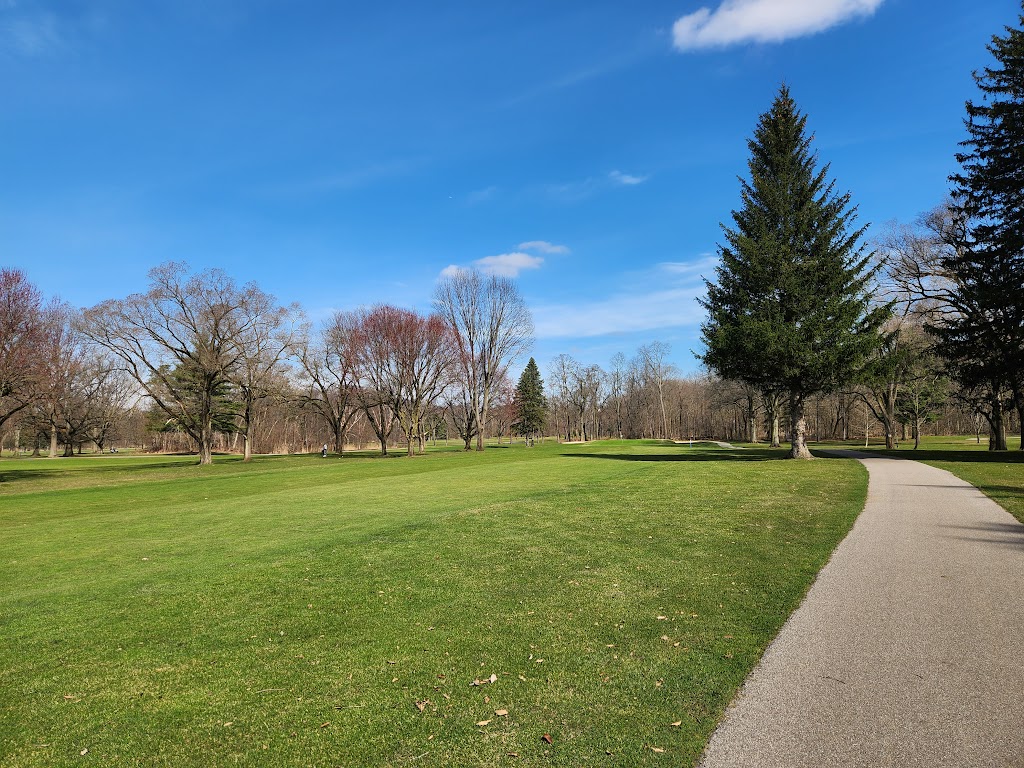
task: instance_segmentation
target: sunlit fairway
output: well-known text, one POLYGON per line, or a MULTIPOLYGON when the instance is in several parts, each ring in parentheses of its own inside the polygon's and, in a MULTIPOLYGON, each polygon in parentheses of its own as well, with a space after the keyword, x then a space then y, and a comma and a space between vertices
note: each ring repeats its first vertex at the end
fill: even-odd
POLYGON ((850 460, 782 461, 768 451, 632 442, 492 448, 482 454, 440 451, 412 459, 282 457, 257 459, 251 466, 220 457, 213 467, 196 467, 185 457, 0 461, 0 765, 16 766, 657 765, 692 765, 728 701, 860 511, 867 487, 864 467, 850 460))

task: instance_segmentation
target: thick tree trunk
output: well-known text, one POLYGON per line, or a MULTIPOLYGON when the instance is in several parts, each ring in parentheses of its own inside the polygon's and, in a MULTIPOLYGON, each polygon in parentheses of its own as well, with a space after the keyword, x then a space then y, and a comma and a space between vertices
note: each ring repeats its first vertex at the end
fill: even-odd
POLYGON ((58 447, 57 430, 55 425, 51 425, 50 432, 49 458, 56 458, 58 447))
POLYGON ((1005 421, 1002 403, 996 395, 991 401, 992 412, 989 417, 990 431, 989 451, 1003 451, 1008 450, 1006 435, 1005 421))
POLYGON ((1019 449, 1024 451, 1024 390, 1016 389, 1014 393, 1015 408, 1018 415, 1018 427, 1021 437, 1019 449))
POLYGON ((212 442, 213 434, 211 416, 206 416, 201 428, 199 438, 199 449, 200 465, 208 465, 212 464, 212 442))
POLYGON ((790 408, 791 440, 791 449, 788 458, 801 459, 809 459, 813 458, 806 444, 806 436, 807 426, 804 412, 805 406, 805 401, 802 393, 791 393, 789 401, 790 408))
POLYGON ((243 435, 243 449, 244 455, 243 462, 251 462, 252 457, 251 448, 251 441, 247 430, 243 435))
POLYGON ((334 452, 339 455, 343 455, 345 440, 345 431, 344 427, 340 422, 336 422, 333 426, 333 432, 334 452))
POLYGON ((758 442, 758 436, 757 421, 754 403, 754 397, 753 393, 747 393, 747 412, 748 434, 748 441, 753 444, 758 442))
POLYGON ((476 442, 476 451, 484 451, 484 432, 483 428, 484 420, 484 415, 482 412, 475 415, 475 422, 477 427, 476 442))
POLYGON ((920 443, 920 436, 921 420, 916 418, 913 427, 914 450, 918 450, 920 443))

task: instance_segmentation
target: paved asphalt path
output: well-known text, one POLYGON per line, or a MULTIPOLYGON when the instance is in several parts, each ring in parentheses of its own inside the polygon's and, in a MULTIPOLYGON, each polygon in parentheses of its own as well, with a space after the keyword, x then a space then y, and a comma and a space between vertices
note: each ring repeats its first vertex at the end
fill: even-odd
POLYGON ((1024 766, 1024 527, 974 487, 941 470, 916 462, 843 452, 863 460, 871 476, 865 509, 746 683, 706 748, 701 768, 874 766, 882 767, 1024 766))

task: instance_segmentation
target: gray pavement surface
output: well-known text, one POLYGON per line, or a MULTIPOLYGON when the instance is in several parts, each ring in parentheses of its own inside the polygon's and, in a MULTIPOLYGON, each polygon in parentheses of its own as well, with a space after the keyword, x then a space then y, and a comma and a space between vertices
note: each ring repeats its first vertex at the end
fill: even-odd
POLYGON ((846 453, 861 458, 871 474, 866 508, 737 696, 704 753, 701 768, 871 766, 1024 766, 1024 526, 972 486, 942 470, 911 461, 846 453))

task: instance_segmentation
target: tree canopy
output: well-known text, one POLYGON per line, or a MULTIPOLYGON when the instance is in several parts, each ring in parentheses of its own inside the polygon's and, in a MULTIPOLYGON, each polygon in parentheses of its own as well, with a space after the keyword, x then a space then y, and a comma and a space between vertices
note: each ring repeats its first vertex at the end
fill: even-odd
POLYGON ((800 113, 787 87, 781 87, 769 111, 762 115, 749 144, 749 179, 741 180, 742 208, 732 213, 734 227, 723 227, 726 242, 718 248, 721 259, 714 282, 707 281, 707 296, 702 302, 709 315, 701 330, 706 349, 701 359, 719 375, 748 383, 765 390, 785 390, 789 396, 793 457, 808 458, 803 413, 807 396, 831 391, 852 377, 879 342, 878 330, 890 312, 887 306, 872 306, 872 292, 875 270, 861 240, 864 228, 852 228, 857 214, 848 194, 837 194, 828 178, 828 165, 819 168, 806 131, 806 116, 800 113))

